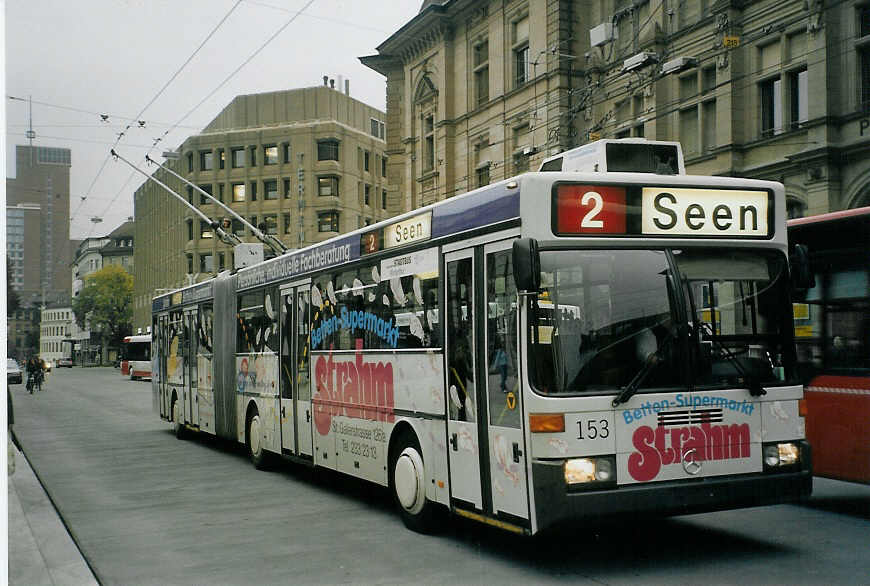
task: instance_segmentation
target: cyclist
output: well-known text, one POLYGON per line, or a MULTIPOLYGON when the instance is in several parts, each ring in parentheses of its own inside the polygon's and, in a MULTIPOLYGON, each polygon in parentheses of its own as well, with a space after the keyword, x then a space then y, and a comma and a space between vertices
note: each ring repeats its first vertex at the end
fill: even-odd
POLYGON ((42 390, 42 384, 44 376, 43 368, 41 359, 34 356, 29 359, 26 366, 28 376, 27 385, 27 390, 32 394, 35 386, 35 390, 42 390))

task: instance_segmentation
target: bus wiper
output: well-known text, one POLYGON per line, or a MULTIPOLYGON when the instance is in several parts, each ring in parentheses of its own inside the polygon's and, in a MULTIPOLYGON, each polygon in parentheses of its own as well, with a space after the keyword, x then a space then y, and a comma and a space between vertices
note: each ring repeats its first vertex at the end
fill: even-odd
POLYGON ((612 401, 612 407, 616 407, 625 402, 635 395, 639 387, 649 375, 662 360, 662 354, 673 341, 675 336, 669 335, 665 339, 660 348, 648 355, 644 364, 632 379, 612 401))
POLYGON ((645 363, 632 379, 612 401, 612 407, 616 407, 625 402, 635 395, 639 387, 660 361, 658 352, 653 352, 648 357, 645 363))

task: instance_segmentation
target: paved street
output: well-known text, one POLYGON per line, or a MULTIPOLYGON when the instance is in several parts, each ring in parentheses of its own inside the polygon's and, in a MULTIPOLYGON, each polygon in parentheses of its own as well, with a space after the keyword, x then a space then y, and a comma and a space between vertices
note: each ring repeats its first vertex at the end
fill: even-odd
POLYGON ((116 368, 74 369, 53 371, 42 394, 28 395, 22 385, 12 386, 17 434, 24 450, 99 581, 106 584, 440 583, 704 583, 849 584, 870 582, 870 487, 816 479, 814 497, 807 506, 779 506, 692 516, 602 528, 578 527, 576 531, 534 540, 522 539, 453 519, 443 533, 432 538, 407 531, 392 508, 387 492, 331 473, 316 473, 288 464, 272 472, 255 472, 240 447, 204 438, 178 442, 152 410, 150 383, 123 380, 116 368))

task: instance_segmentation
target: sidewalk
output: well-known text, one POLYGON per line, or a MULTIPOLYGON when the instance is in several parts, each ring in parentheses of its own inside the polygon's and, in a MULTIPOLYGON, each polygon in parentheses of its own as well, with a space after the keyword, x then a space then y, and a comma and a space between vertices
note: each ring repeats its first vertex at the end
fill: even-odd
POLYGON ((11 441, 11 436, 7 436, 10 445, 9 457, 15 457, 15 471, 8 478, 8 552, 9 584, 14 586, 59 585, 94 585, 98 583, 79 550, 68 533, 58 514, 24 456, 11 441))

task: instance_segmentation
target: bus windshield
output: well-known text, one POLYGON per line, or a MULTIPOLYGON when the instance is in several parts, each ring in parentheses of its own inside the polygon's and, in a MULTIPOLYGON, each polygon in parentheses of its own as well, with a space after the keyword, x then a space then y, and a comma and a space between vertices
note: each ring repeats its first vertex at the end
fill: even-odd
POLYGON ((146 361, 150 360, 151 342, 126 342, 121 346, 122 356, 122 360, 135 361, 146 361))
POLYGON ((793 356, 786 351, 790 338, 785 258, 774 251, 733 251, 705 248, 674 250, 562 250, 541 252, 542 288, 529 313, 530 371, 537 391, 554 394, 582 394, 623 389, 629 385, 640 390, 686 387, 722 388, 744 386, 751 380, 763 385, 781 383, 792 367, 793 356))

